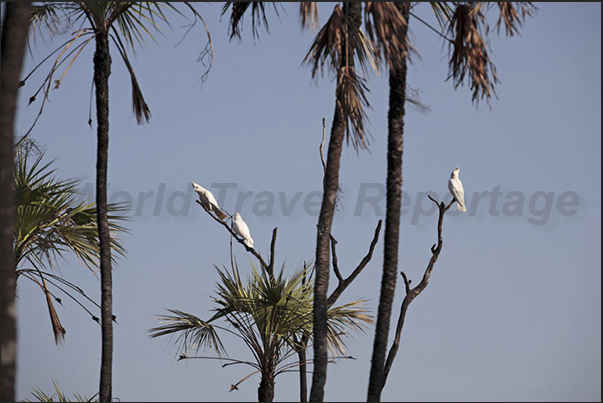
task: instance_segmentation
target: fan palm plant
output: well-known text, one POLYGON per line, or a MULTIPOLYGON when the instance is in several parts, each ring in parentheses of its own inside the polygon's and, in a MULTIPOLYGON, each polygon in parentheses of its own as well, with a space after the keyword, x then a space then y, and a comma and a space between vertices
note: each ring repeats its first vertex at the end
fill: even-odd
POLYGON ((53 379, 52 381, 54 389, 54 393, 48 394, 41 389, 36 386, 31 393, 34 397, 35 400, 23 399, 24 402, 69 402, 73 401, 80 402, 93 402, 97 394, 93 395, 92 397, 88 397, 75 392, 73 394, 75 400, 72 400, 66 395, 62 392, 57 382, 53 379))
MULTIPOLYGON (((89 269, 97 276, 99 266, 100 244, 98 237, 96 208, 94 203, 78 202, 80 179, 61 180, 54 177, 55 169, 51 169, 52 161, 42 165, 44 153, 39 153, 32 162, 30 152, 21 147, 16 154, 14 184, 15 193, 14 254, 17 269, 16 274, 17 281, 21 276, 35 282, 45 295, 55 340, 58 345, 64 338, 65 332, 54 306, 54 302, 61 303, 61 299, 51 289, 62 291, 90 314, 93 319, 99 320, 79 299, 84 299, 98 307, 79 287, 65 279, 60 273, 59 264, 66 252, 72 253, 89 269)), ((127 218, 118 214, 126 207, 119 204, 109 204, 108 209, 109 226, 112 230, 111 247, 119 255, 124 256, 126 252, 116 236, 128 231, 118 223, 127 218)))
MULTIPOLYGON (((291 359, 299 348, 299 339, 312 332, 313 281, 309 281, 313 267, 305 266, 299 269, 289 278, 284 277, 284 266, 276 277, 272 277, 262 270, 258 271, 252 263, 252 271, 246 282, 242 280, 236 265, 231 273, 216 266, 220 279, 217 285, 216 296, 212 298, 216 306, 214 315, 206 321, 185 312, 169 309, 170 314, 156 317, 162 324, 149 330, 152 337, 175 335, 181 359, 200 358, 217 358, 227 361, 225 365, 244 364, 256 369, 250 375, 232 386, 231 391, 243 381, 259 371, 261 377, 258 393, 258 401, 272 401, 274 397, 274 380, 277 375, 292 370, 301 363, 291 359), (247 361, 227 358, 219 333, 228 333, 240 339, 251 351, 254 360, 247 361), (194 357, 188 355, 196 353, 202 347, 215 351, 218 357, 194 357), (225 325, 218 324, 220 319, 225 325)), ((332 360, 338 354, 345 355, 345 338, 350 336, 350 330, 360 331, 373 321, 362 306, 364 301, 358 300, 348 304, 330 308, 327 313, 328 321, 327 336, 332 360)))
MULTIPOLYGON (((150 110, 144 98, 128 56, 128 49, 134 49, 135 43, 143 45, 145 36, 153 39, 150 29, 161 32, 160 23, 170 24, 164 12, 166 8, 179 12, 175 6, 169 3, 139 2, 58 2, 35 5, 32 23, 35 32, 37 27, 47 28, 52 34, 58 31, 61 23, 68 27, 79 24, 79 28, 71 33, 72 37, 58 49, 61 50, 44 82, 29 101, 34 102, 36 94, 43 90, 43 99, 39 117, 49 94, 54 74, 64 62, 71 58, 61 78, 54 82, 57 89, 74 60, 80 55, 83 48, 94 40, 95 50, 93 58, 97 129, 96 198, 97 220, 100 245, 101 306, 102 347, 99 398, 102 402, 111 401, 112 368, 113 350, 112 305, 111 238, 108 220, 107 191, 107 178, 109 127, 109 78, 112 61, 109 44, 112 40, 130 75, 132 88, 133 111, 139 124, 150 119, 150 110)), ((196 22, 198 17, 203 23, 202 18, 189 2, 183 4, 192 12, 196 22)), ((211 44, 209 40, 205 53, 211 55, 211 44)))

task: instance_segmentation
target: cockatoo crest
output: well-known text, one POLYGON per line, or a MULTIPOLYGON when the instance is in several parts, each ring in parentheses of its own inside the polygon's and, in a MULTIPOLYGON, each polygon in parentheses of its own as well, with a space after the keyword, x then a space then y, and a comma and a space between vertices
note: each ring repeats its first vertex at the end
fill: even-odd
POLYGON ((253 248, 254 241, 251 237, 249 229, 247 225, 243 220, 240 213, 236 212, 234 217, 233 224, 233 228, 236 233, 243 238, 245 243, 248 247, 253 248))
POLYGON ((448 187, 450 192, 456 201, 458 210, 462 212, 466 211, 464 193, 463 185, 458 176, 460 170, 458 166, 452 171, 448 184, 448 187))
POLYGON ((197 184, 193 180, 192 185, 195 191, 199 196, 199 200, 202 205, 209 211, 213 211, 220 220, 224 220, 227 216, 224 212, 221 211, 216 200, 212 193, 208 190, 197 184))

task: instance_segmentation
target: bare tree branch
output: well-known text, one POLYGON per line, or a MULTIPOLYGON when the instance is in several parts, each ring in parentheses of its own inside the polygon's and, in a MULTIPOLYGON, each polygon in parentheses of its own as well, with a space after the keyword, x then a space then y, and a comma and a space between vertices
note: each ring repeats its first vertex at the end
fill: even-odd
POLYGON ((341 294, 360 273, 364 269, 371 259, 375 247, 381 230, 382 220, 379 220, 378 224, 375 230, 374 236, 370 245, 368 253, 362 260, 350 276, 345 279, 342 277, 336 264, 337 260, 334 244, 338 242, 331 236, 333 259, 333 264, 336 276, 338 277, 339 283, 337 287, 327 299, 327 306, 334 304, 341 294))
MULTIPOLYGON (((268 265, 257 251, 252 247, 247 246, 244 240, 240 238, 234 231, 233 229, 228 226, 228 224, 218 218, 203 206, 199 200, 195 200, 208 214, 211 217, 217 222, 226 228, 231 235, 243 246, 246 250, 257 258, 261 264, 263 269, 267 271, 270 275, 270 272, 269 268, 273 266, 268 265)), ((273 235, 271 243, 272 255, 271 265, 273 264, 274 252, 274 247, 276 240, 276 233, 277 227, 273 231, 273 235)))
POLYGON ((338 262, 335 245, 338 243, 335 238, 331 235, 330 234, 331 243, 332 255, 332 259, 333 269, 335 273, 336 276, 340 282, 344 280, 341 274, 338 266, 338 262))
POLYGON ((322 119, 323 125, 323 136, 322 141, 319 147, 320 154, 321 158, 321 161, 323 166, 323 170, 326 171, 326 166, 324 158, 323 149, 325 141, 325 118, 322 119))
POLYGON ((270 263, 268 267, 268 273, 272 279, 272 276, 273 278, 275 255, 275 247, 277 231, 277 227, 276 226, 273 230, 271 245, 270 254, 270 263))
POLYGON ((408 279, 405 273, 401 270, 401 275, 405 283, 406 295, 402 303, 400 314, 397 325, 395 337, 387 357, 384 370, 384 376, 382 388, 384 387, 386 381, 400 344, 401 332, 403 328, 406 312, 411 302, 426 288, 432 271, 441 251, 443 245, 442 230, 444 216, 446 212, 452 205, 455 202, 454 197, 447 206, 442 202, 439 203, 428 194, 429 199, 433 201, 438 206, 439 212, 438 225, 437 229, 438 233, 438 242, 431 247, 432 254, 422 279, 420 283, 415 287, 411 289, 410 286, 411 280, 408 279))

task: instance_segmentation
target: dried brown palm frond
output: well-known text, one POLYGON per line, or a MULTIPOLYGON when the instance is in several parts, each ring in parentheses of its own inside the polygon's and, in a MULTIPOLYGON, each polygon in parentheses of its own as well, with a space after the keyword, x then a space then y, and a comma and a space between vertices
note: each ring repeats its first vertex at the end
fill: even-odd
POLYGON ((511 2, 498 2, 497 4, 499 8, 499 18, 496 24, 497 31, 498 33, 503 22, 504 23, 507 36, 512 36, 519 33, 519 29, 527 16, 532 16, 538 9, 529 2, 519 2, 515 3, 511 2))
POLYGON ((462 84, 467 76, 472 92, 472 102, 483 98, 490 99, 492 95, 496 96, 494 85, 498 80, 495 67, 489 58, 487 46, 482 33, 483 29, 487 29, 487 23, 483 11, 484 3, 466 3, 458 6, 451 17, 448 29, 453 38, 449 46, 450 59, 449 64, 449 75, 448 79, 452 78, 455 88, 462 84))
POLYGON ((319 15, 318 11, 317 2, 300 2, 300 21, 302 28, 310 28, 314 32, 318 28, 319 24, 319 15))
POLYGON ((328 69, 332 71, 337 71, 341 63, 343 39, 346 35, 346 27, 345 18, 341 7, 338 4, 334 9, 329 19, 317 34, 309 50, 302 63, 311 65, 312 71, 312 78, 317 78, 318 70, 324 75, 324 66, 328 63, 328 69))
MULTIPOLYGON (((375 45, 376 56, 379 61, 382 57, 386 64, 390 67, 401 64, 402 60, 407 59, 409 47, 407 31, 408 26, 407 21, 397 5, 392 2, 367 2, 365 6, 365 23, 368 36, 375 45)), ((408 12, 409 3, 404 3, 402 7, 406 7, 406 12, 408 12)))
POLYGON ((43 277, 40 285, 45 295, 48 309, 51 320, 52 328, 56 345, 61 344, 64 340, 66 331, 62 325, 53 304, 50 292, 47 287, 46 282, 43 277))
POLYGON ((146 123, 149 123, 151 117, 151 113, 142 93, 142 91, 138 83, 136 75, 127 55, 126 49, 119 36, 115 36, 115 40, 116 46, 126 66, 131 78, 132 96, 132 107, 138 124, 144 123, 143 120, 143 116, 146 123))
MULTIPOLYGON (((231 7, 232 9, 230 17, 229 32, 230 41, 234 38, 241 39, 242 21, 245 14, 251 6, 252 24, 252 34, 254 39, 259 36, 258 32, 258 28, 263 23, 267 32, 269 33, 269 27, 265 6, 266 2, 226 2, 222 9, 221 15, 224 15, 231 7)), ((279 14, 275 2, 273 5, 278 18, 279 14)))
POLYGON ((317 34, 311 46, 302 63, 312 67, 312 78, 316 79, 319 71, 324 76, 325 65, 328 70, 337 74, 337 94, 338 104, 342 109, 343 116, 346 123, 348 144, 351 141, 355 149, 363 148, 367 149, 368 144, 367 133, 364 127, 366 116, 365 108, 370 108, 366 95, 369 90, 366 84, 366 80, 357 73, 356 63, 366 73, 369 67, 377 72, 376 57, 376 51, 370 39, 360 30, 351 38, 348 32, 348 22, 344 11, 340 5, 336 5, 329 19, 317 34))
POLYGON ((369 144, 364 126, 364 122, 368 120, 365 110, 365 106, 370 106, 366 97, 365 93, 369 91, 366 85, 366 80, 356 74, 354 67, 348 66, 344 66, 338 75, 337 95, 336 98, 349 124, 346 125, 346 140, 349 144, 350 140, 357 151, 359 148, 368 149, 369 144))

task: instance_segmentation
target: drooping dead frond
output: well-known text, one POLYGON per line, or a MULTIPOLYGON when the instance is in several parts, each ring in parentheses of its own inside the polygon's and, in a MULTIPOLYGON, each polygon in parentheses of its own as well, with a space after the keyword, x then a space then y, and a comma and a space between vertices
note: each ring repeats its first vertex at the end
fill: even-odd
POLYGON ((138 124, 143 124, 143 116, 148 124, 149 123, 151 116, 150 110, 143 96, 134 71, 133 67, 132 67, 123 44, 120 39, 119 35, 115 35, 115 43, 118 45, 117 48, 127 68, 130 75, 132 88, 132 106, 138 124))
POLYGON ((318 28, 319 24, 319 16, 318 11, 317 2, 300 2, 300 20, 302 28, 310 28, 314 32, 318 28))
MULTIPOLYGON (((258 28, 263 23, 267 32, 269 33, 269 26, 266 14, 265 6, 266 2, 226 2, 223 7, 221 15, 223 15, 232 7, 230 18, 229 33, 230 41, 234 38, 241 39, 242 21, 245 14, 251 5, 252 23, 252 32, 253 38, 259 37, 258 28)), ((279 17, 278 10, 275 4, 273 4, 277 17, 279 17)))
POLYGON ((370 107, 365 94, 368 90, 365 79, 357 75, 354 68, 350 66, 342 67, 339 75, 338 73, 337 97, 337 101, 340 105, 347 123, 346 141, 349 145, 350 140, 357 151, 359 148, 368 149, 368 140, 364 126, 364 121, 368 119, 365 111, 365 107, 370 107))
MULTIPOLYGON (((407 29, 408 27, 407 20, 400 11, 397 5, 392 2, 367 2, 365 8, 365 21, 367 33, 372 42, 376 45, 377 59, 383 58, 386 63, 391 67, 400 64, 408 55, 407 29)), ((408 3, 404 3, 404 7, 408 7, 408 3)))
POLYGON ((504 22, 506 34, 512 36, 519 33, 519 28, 525 20, 526 16, 532 16, 535 11, 537 11, 537 8, 529 2, 519 2, 515 3, 511 2, 498 2, 499 12, 499 18, 496 24, 497 31, 498 33, 503 22, 504 22))
POLYGON ((472 102, 485 97, 488 101, 492 95, 496 96, 494 85, 498 80, 495 67, 489 58, 487 46, 481 32, 483 29, 487 29, 487 22, 482 11, 483 3, 466 3, 458 6, 451 18, 448 31, 454 39, 449 45, 450 58, 449 63, 449 75, 448 79, 452 78, 455 88, 462 84, 466 76, 469 82, 472 93, 472 102))
POLYGON ((319 70, 324 74, 324 67, 328 61, 328 68, 335 72, 340 65, 340 60, 342 53, 343 38, 346 36, 346 24, 342 9, 338 4, 334 9, 329 19, 317 34, 311 46, 302 63, 312 66, 312 78, 316 78, 319 70))
POLYGON ((319 71, 324 74, 325 67, 337 75, 337 102, 342 111, 346 126, 347 142, 351 141, 356 151, 360 148, 368 149, 367 133, 364 127, 364 120, 367 119, 365 108, 370 108, 366 95, 369 91, 365 79, 358 74, 357 65, 366 73, 369 65, 376 71, 376 51, 370 39, 359 29, 360 21, 349 15, 347 16, 339 4, 334 7, 333 12, 326 24, 320 29, 302 63, 312 67, 312 78, 316 79, 319 71), (354 24, 358 24, 355 28, 351 28, 354 24))
MULTIPOLYGON (((449 3, 443 2, 430 2, 431 8, 436 18, 441 29, 442 29, 447 25, 449 20, 452 13, 452 8, 449 3)), ((414 7, 411 4, 410 8, 414 7)))
POLYGON ((62 326, 57 313, 54 307, 51 296, 46 284, 45 280, 42 278, 40 286, 41 286, 45 294, 46 298, 47 306, 49 310, 49 314, 51 319, 52 328, 56 344, 59 345, 64 341, 66 331, 63 326, 62 326))

